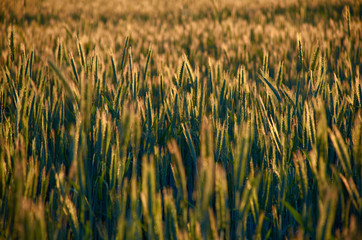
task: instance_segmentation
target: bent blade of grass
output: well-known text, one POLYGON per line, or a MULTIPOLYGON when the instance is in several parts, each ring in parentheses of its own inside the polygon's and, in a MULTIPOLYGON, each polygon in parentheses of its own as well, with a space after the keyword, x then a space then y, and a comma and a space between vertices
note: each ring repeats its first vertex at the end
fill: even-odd
POLYGON ((333 128, 333 132, 332 130, 328 128, 328 134, 332 142, 334 148, 336 152, 341 164, 343 169, 347 175, 347 177, 352 175, 352 171, 350 163, 350 156, 346 145, 340 132, 337 127, 334 124, 333 128))
POLYGON ((358 191, 353 180, 350 176, 349 181, 344 177, 342 173, 339 173, 339 176, 347 191, 352 202, 355 207, 355 208, 359 210, 361 208, 359 200, 360 199, 358 191))
POLYGON ((262 80, 263 83, 271 89, 275 96, 278 100, 280 103, 282 100, 278 91, 273 85, 270 81, 268 81, 267 77, 262 71, 261 74, 259 72, 258 75, 259 79, 262 80))
POLYGON ((183 57, 186 64, 186 69, 187 69, 192 85, 194 82, 194 78, 192 69, 190 64, 186 55, 185 56, 185 53, 183 57))
POLYGON ((281 201, 283 205, 287 208, 297 222, 302 226, 303 226, 303 219, 302 217, 293 206, 286 201, 284 200, 281 201))
POLYGON ((78 88, 77 90, 73 84, 72 84, 73 86, 70 85, 69 81, 67 81, 62 73, 58 67, 50 60, 48 62, 49 65, 53 70, 56 74, 60 80, 62 84, 65 88, 66 92, 71 98, 76 100, 77 103, 78 101, 78 97, 79 93, 78 92, 78 88))

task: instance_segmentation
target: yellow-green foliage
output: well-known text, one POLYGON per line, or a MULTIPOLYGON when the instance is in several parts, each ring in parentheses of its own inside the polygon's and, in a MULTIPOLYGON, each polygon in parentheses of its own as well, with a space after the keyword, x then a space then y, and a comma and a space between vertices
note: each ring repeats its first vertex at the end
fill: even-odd
POLYGON ((361 24, 360 1, 346 0, 267 1, 201 0, 139 1, 29 0, 25 1, 1 0, 0 8, 0 239, 282 239, 287 238, 310 239, 356 239, 361 236, 362 202, 362 149, 361 24))

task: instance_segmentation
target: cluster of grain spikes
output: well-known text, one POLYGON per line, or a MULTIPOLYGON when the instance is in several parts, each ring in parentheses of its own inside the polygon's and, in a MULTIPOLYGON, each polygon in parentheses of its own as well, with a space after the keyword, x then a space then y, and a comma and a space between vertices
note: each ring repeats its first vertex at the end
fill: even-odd
MULTIPOLYGON (((151 74, 153 67, 151 47, 147 52, 145 64, 134 62, 135 53, 126 37, 119 66, 116 54, 84 52, 81 41, 74 39, 76 49, 68 51, 65 42, 59 41, 54 48, 53 59, 45 60, 32 51, 17 45, 14 30, 9 29, 9 58, 1 68, 0 95, 0 211, 1 237, 42 239, 46 238, 155 239, 190 239, 281 238, 295 235, 300 238, 327 239, 334 237, 358 236, 362 213, 362 161, 362 143, 361 86, 358 67, 352 68, 360 54, 338 64, 334 70, 327 62, 329 52, 318 47, 310 57, 299 34, 296 43, 296 62, 286 60, 280 61, 276 76, 271 75, 269 54, 265 52, 261 71, 248 72, 245 66, 240 66, 235 76, 228 72, 225 62, 210 60, 205 75, 192 67, 186 55, 180 58, 180 67, 173 75, 163 72, 156 76, 151 74), (292 75, 294 67, 297 63, 297 75, 292 75)), ((348 30, 348 38, 354 33, 348 30)))

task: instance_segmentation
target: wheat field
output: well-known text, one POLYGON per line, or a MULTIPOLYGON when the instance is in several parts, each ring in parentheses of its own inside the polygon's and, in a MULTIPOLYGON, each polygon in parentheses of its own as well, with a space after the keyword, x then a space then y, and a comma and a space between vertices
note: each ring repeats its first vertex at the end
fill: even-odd
POLYGON ((272 0, 202 0, 198 1, 184 0, 92 0, 1 0, 0 8, 0 239, 339 239, 359 239, 362 235, 362 153, 361 18, 361 0, 272 0))

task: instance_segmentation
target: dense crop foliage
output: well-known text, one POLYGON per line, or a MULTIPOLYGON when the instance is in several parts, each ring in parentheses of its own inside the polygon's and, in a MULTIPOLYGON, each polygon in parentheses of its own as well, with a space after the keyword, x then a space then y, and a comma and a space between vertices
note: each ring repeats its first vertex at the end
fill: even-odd
POLYGON ((92 1, 23 1, 3 0, 0 6, 0 239, 41 239, 215 239, 279 239, 287 237, 318 239, 355 239, 361 235, 362 213, 362 88, 360 79, 361 69, 361 5, 359 1, 195 1, 92 1))

